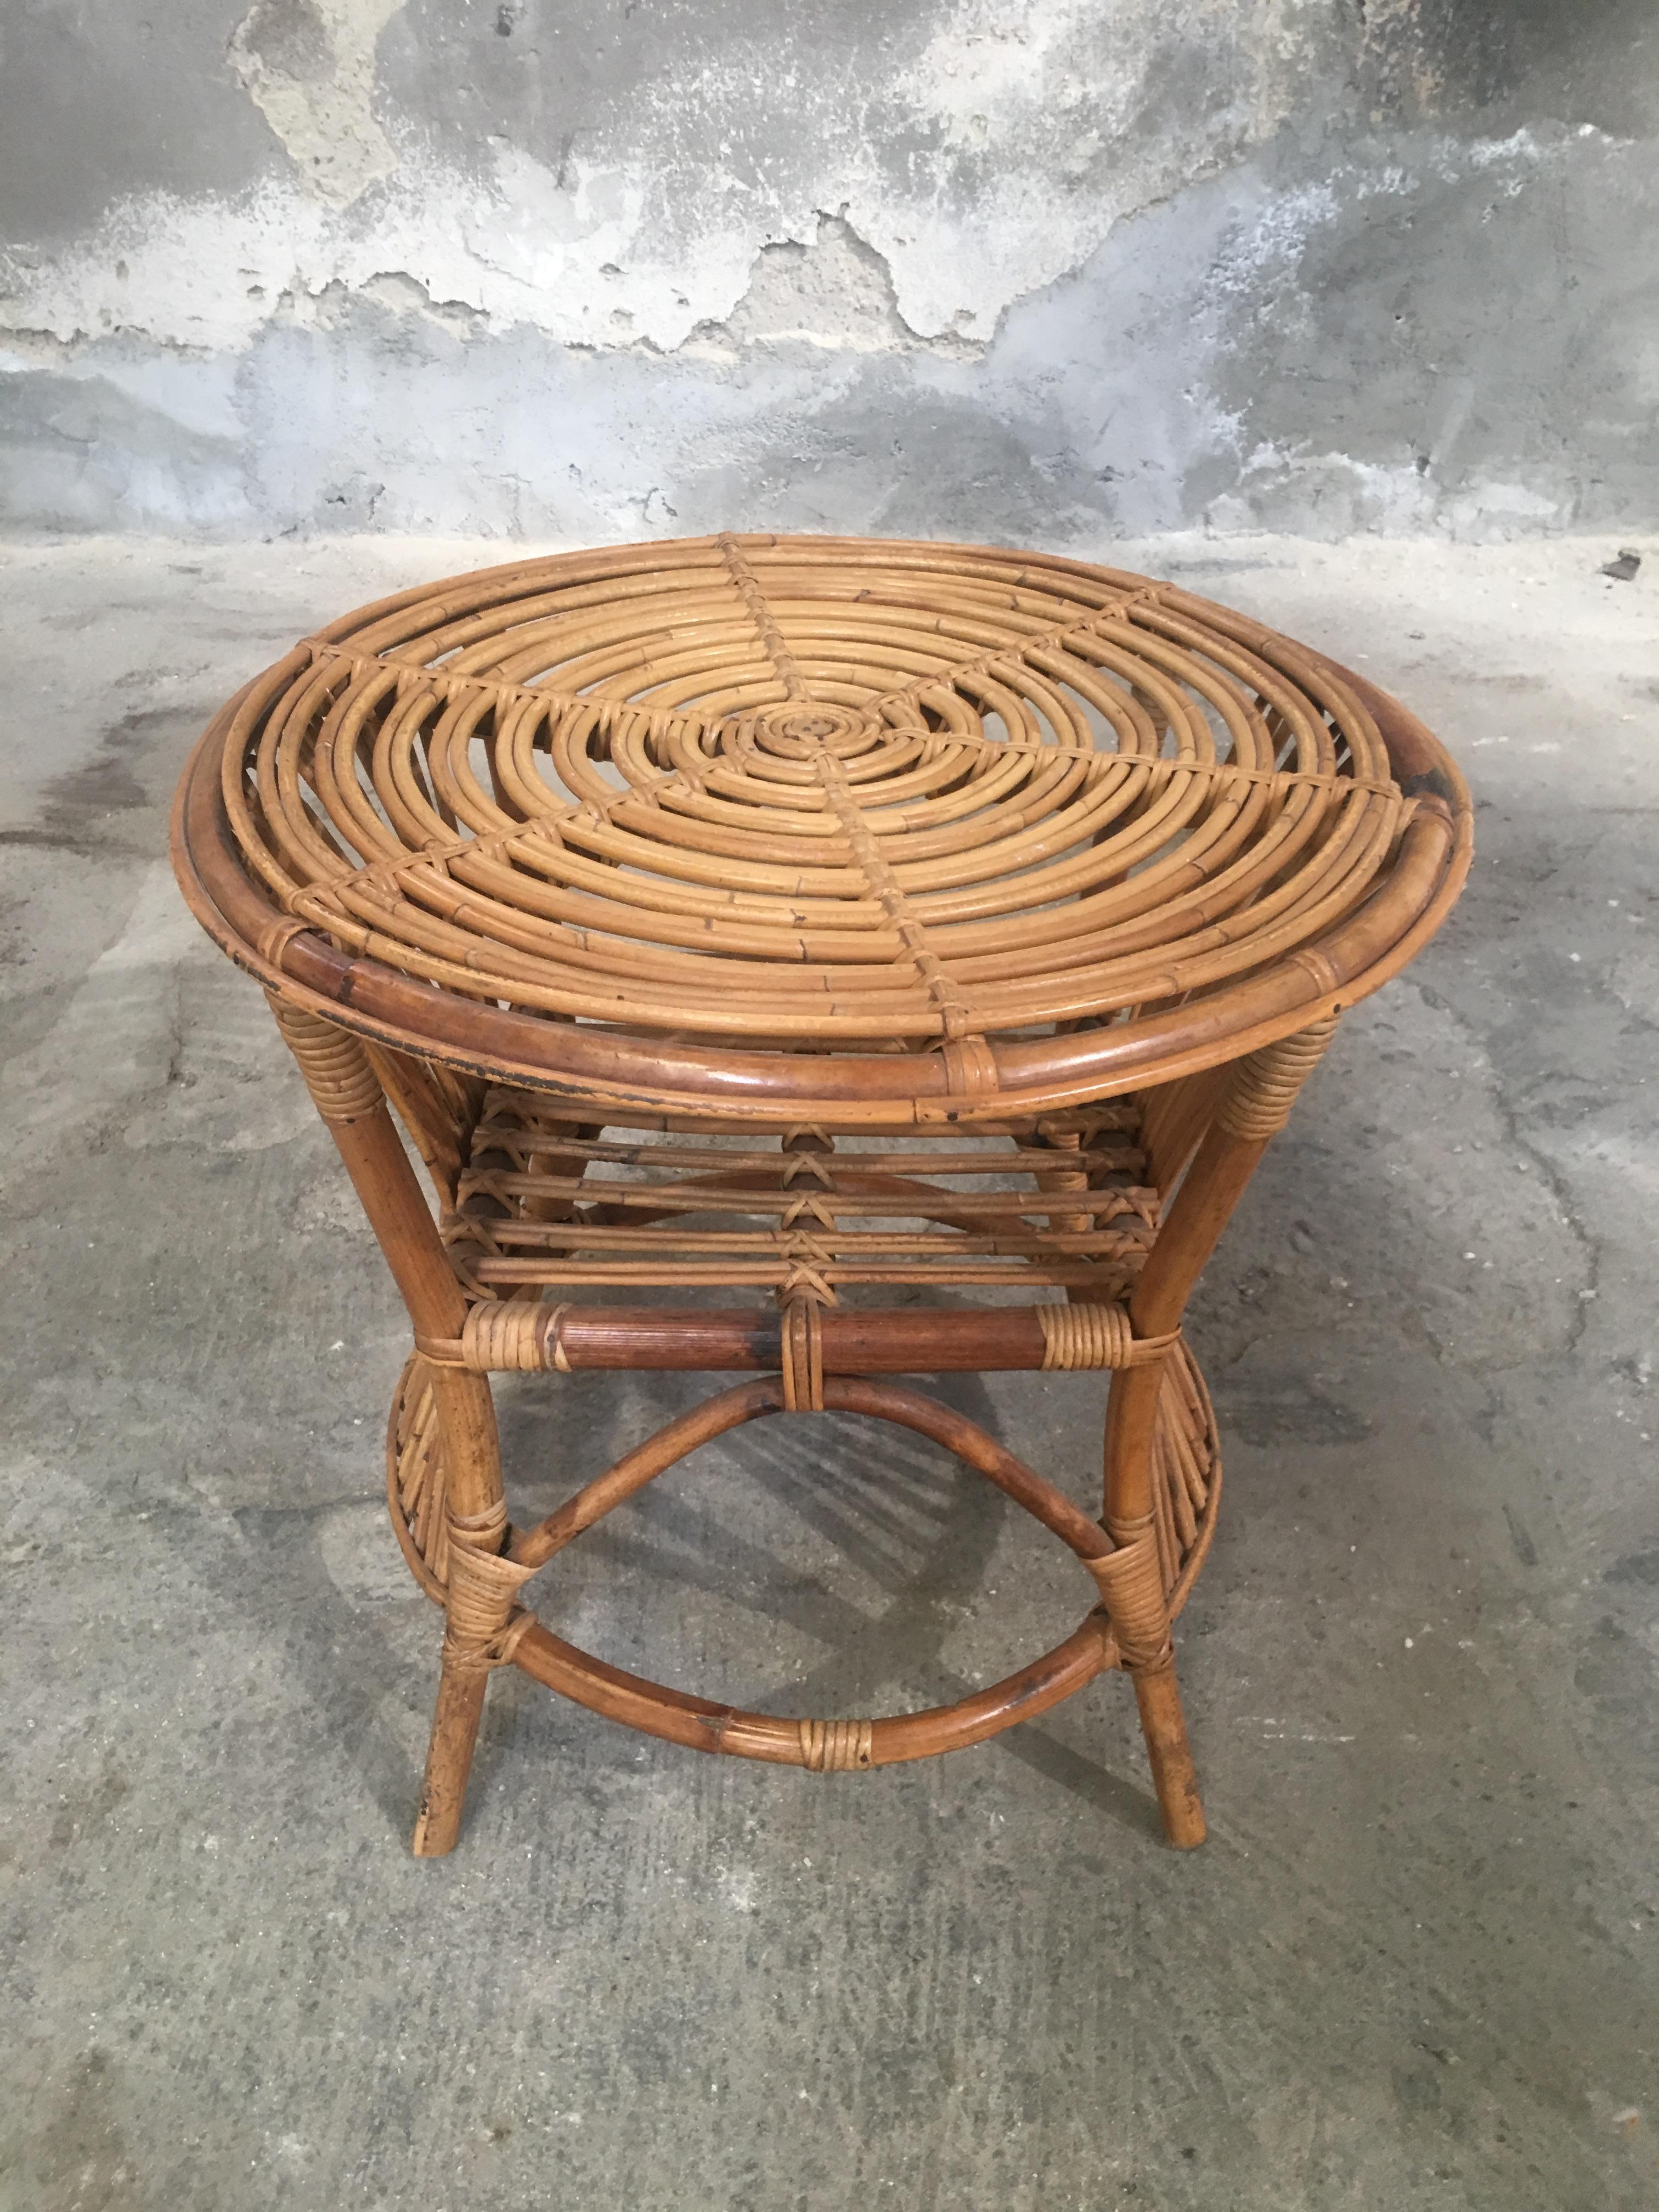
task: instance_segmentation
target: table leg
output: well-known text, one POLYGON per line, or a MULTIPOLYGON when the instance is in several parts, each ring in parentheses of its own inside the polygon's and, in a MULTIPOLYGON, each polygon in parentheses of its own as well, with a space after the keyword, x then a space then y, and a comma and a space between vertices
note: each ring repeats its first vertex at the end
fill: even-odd
MULTIPOLYGON (((1140 1718, 1168 1839, 1184 1849, 1203 1841, 1206 1830, 1177 1683, 1161 1583, 1153 1583, 1153 1445, 1165 1362, 1115 1372, 1109 1401, 1105 1446, 1103 1523, 1121 1548, 1141 1547, 1148 1572, 1121 1574, 1106 1590, 1107 1607, 1126 1667, 1134 1681, 1140 1718)), ((1162 1224, 1130 1298, 1131 1320, 1137 1338, 1167 1335, 1179 1329, 1188 1297, 1273 1134, 1285 1125, 1301 1086, 1323 1054, 1337 1026, 1334 1017, 1246 1056, 1233 1066, 1208 1127, 1162 1224)))
MULTIPOLYGON (((456 1558, 500 1552, 507 1530, 497 1431, 489 1381, 457 1366, 434 1364, 430 1371, 447 1474, 451 1565, 442 1671, 413 1849, 418 1856, 442 1856, 455 1845, 490 1664, 490 1622, 455 1617, 467 1600, 466 1570, 456 1576, 456 1558)), ((442 1248, 430 1210, 386 1108, 383 1091, 360 1042, 347 1030, 272 998, 273 1012, 338 1150, 409 1311, 417 1340, 457 1340, 465 1323, 465 1301, 442 1248)), ((511 1597, 501 1607, 501 1624, 507 1620, 511 1597)))
POLYGON ((1163 1362, 1113 1374, 1106 1425, 1104 1523, 1119 1548, 1100 1575, 1107 1612, 1124 1666, 1134 1686, 1140 1721, 1167 1839, 1174 1848, 1190 1849, 1204 1842, 1206 1830, 1179 1692, 1153 1517, 1153 1437, 1166 1367, 1163 1362))

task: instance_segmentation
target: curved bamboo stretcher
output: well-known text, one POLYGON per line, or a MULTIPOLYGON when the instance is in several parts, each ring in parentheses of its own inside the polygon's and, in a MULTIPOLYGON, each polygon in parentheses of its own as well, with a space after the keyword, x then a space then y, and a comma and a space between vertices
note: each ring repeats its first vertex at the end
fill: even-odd
POLYGON ((975 1742, 1120 1666, 1133 1678, 1168 1836, 1188 1845, 1204 1834, 1169 1632, 1212 1538, 1221 1472, 1212 1407, 1180 1327, 1187 1297, 1249 1176, 1348 1007, 1403 967, 1449 910, 1470 861, 1470 800, 1445 750, 1395 702, 1322 655, 1168 584, 1053 557, 930 544, 731 535, 534 560, 400 594, 319 629, 226 705, 191 760, 174 809, 173 861, 191 908, 229 956, 261 981, 410 1310, 416 1343, 392 1407, 387 1471, 393 1525, 418 1583, 446 1609, 442 1670, 416 1850, 453 1848, 489 1671, 510 1662, 594 1710, 683 1744, 824 1771, 874 1766, 975 1742), (750 1419, 826 1411, 856 1413, 920 1430, 986 1475, 1067 1546, 1094 1586, 1083 1624, 1047 1656, 953 1707, 886 1718, 788 1719, 744 1712, 628 1676, 560 1639, 523 1605, 523 1588, 574 1538, 704 1442, 750 1419), (751 1371, 526 1529, 507 1520, 489 1375, 588 1367, 751 1371), (1109 1370, 1103 1513, 1097 1521, 974 1425, 884 1376, 995 1369, 1109 1370), (881 1285, 1020 1294, 981 1309, 872 1303, 881 1285), (435 1220, 392 1112, 430 1177, 435 1220))

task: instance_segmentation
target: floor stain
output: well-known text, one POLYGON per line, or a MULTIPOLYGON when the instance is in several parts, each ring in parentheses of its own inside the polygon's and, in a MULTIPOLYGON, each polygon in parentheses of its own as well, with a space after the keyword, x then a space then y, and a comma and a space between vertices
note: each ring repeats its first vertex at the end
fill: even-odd
POLYGON ((118 2103, 117 2071, 109 2054, 95 2047, 77 2062, 70 2080, 58 2091, 44 2124, 19 2147, 17 2155, 0 2154, 0 2175, 18 2190, 0 2198, 9 2208, 40 2208, 40 2212, 140 2212, 137 2177, 116 2115, 118 2103))

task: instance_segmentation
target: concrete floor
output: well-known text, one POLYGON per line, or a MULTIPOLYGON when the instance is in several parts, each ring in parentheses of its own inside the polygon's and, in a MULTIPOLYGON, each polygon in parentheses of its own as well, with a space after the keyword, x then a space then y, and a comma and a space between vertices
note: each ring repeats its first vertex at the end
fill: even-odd
MULTIPOLYGON (((1189 1857, 1161 1847, 1126 1687, 1114 1678, 990 1747, 864 1780, 701 1759, 609 1726, 510 1675, 495 1680, 462 1849, 440 1864, 407 1855, 438 1635, 383 1523, 380 1430, 405 1331, 380 1263, 255 991, 194 933, 163 862, 167 800, 191 739, 218 699, 317 619, 404 581, 500 556, 490 546, 367 540, 217 550, 105 543, 4 552, 3 1328, 5 1382, 0 2204, 8 2212, 570 2207, 573 2212, 939 2210, 1565 2212, 1659 2202, 1655 2068, 1659 1588, 1652 1382, 1659 1222, 1656 978, 1659 557, 1626 585, 1601 580, 1600 542, 1486 549, 1182 539, 1115 551, 1316 640, 1401 692, 1458 750, 1480 801, 1477 870, 1460 911, 1413 973, 1356 1015, 1249 1198, 1192 1316, 1227 1435, 1227 1508, 1179 1642, 1212 1842, 1189 1857)), ((770 1424, 709 1451, 577 1550, 543 1610, 608 1656, 739 1701, 842 1712, 957 1694, 1072 1625, 1081 1578, 989 1487, 915 1441, 827 1419, 811 1467, 770 1424)), ((681 1402, 677 1385, 589 1380, 504 1395, 518 1494, 548 1503, 681 1402)), ((1088 1495, 1102 1385, 1058 1376, 964 1385, 955 1399, 1088 1495)))

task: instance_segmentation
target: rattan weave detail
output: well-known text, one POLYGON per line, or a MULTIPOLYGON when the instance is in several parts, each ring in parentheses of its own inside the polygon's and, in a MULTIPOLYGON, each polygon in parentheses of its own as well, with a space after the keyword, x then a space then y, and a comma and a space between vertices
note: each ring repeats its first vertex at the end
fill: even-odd
MULTIPOLYGON (((1405 793, 1370 707, 1328 663, 1222 608, 1128 574, 976 549, 732 536, 550 560, 404 594, 308 637, 241 699, 221 753, 222 815, 247 879, 267 904, 338 947, 471 1002, 703 1047, 738 1045, 775 1056, 842 1052, 939 1055, 949 1093, 971 1097, 998 1088, 997 1043, 1122 1021, 1278 968, 1351 918, 1389 868, 1421 795, 1405 793)), ((281 967, 295 941, 279 921, 255 934, 281 967)))

